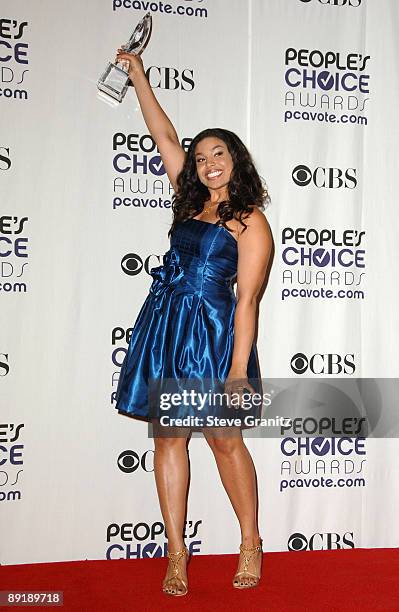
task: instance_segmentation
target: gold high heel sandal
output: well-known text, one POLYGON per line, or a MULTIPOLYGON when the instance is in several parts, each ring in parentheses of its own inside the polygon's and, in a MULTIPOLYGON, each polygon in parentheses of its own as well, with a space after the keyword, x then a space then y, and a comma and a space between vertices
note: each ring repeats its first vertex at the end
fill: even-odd
POLYGON ((169 578, 164 580, 163 587, 163 592, 166 594, 176 596, 182 596, 187 594, 188 590, 186 582, 180 577, 180 573, 179 562, 184 556, 188 557, 188 551, 185 546, 183 549, 174 553, 167 552, 167 555, 173 567, 173 575, 169 578), (172 582, 177 582, 177 586, 170 586, 172 582))
POLYGON ((262 543, 261 539, 259 545, 253 548, 248 548, 241 544, 240 547, 240 554, 242 554, 244 558, 244 563, 243 570, 235 574, 233 581, 233 586, 239 589, 252 588, 258 585, 260 580, 260 576, 252 573, 248 571, 248 567, 251 560, 257 552, 262 552, 262 543), (243 581, 246 579, 249 579, 249 584, 245 584, 243 581))

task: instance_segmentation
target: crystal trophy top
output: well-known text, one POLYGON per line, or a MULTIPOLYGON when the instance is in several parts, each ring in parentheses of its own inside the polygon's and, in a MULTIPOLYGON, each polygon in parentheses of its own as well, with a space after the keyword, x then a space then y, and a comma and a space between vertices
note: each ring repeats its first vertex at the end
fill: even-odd
MULTIPOLYGON (((121 102, 125 95, 130 82, 128 71, 123 61, 115 63, 109 63, 106 69, 99 79, 97 86, 100 91, 113 101, 121 102)), ((152 28, 152 18, 150 13, 148 12, 137 25, 127 43, 121 47, 126 53, 133 53, 137 55, 141 54, 145 48, 151 36, 152 28)))

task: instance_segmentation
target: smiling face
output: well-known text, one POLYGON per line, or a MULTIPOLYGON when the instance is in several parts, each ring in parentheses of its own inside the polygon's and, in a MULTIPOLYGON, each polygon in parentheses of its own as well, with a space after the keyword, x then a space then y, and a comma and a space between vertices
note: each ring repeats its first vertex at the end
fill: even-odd
POLYGON ((221 190, 226 189, 229 182, 233 168, 233 160, 226 144, 223 140, 215 137, 206 137, 197 144, 195 148, 195 154, 196 166, 199 180, 210 190, 221 190))

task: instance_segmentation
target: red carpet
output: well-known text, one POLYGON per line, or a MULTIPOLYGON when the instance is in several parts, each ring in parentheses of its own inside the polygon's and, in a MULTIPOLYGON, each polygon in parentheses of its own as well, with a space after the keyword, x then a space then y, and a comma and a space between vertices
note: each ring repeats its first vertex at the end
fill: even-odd
MULTIPOLYGON (((189 594, 184 597, 173 598, 162 593, 160 587, 166 565, 166 559, 64 562, 28 565, 2 566, 0 570, 0 590, 60 590, 64 592, 64 606, 57 609, 67 611, 120 612, 168 610, 198 610, 202 612, 235 609, 246 611, 292 612, 399 611, 398 581, 399 577, 399 549, 354 549, 356 550, 268 553, 264 554, 262 583, 257 588, 246 591, 236 591, 230 584, 237 562, 236 555, 192 557, 189 567, 189 594)), ((32 610, 57 608, 31 607, 32 610)), ((24 607, 6 609, 28 609, 24 607)))

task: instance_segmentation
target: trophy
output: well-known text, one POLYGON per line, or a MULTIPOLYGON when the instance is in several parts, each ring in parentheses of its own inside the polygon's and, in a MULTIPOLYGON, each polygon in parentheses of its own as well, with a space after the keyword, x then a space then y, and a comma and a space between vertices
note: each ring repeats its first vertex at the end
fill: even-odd
MULTIPOLYGON (((130 83, 128 72, 124 60, 116 63, 109 63, 106 69, 100 78, 97 84, 99 90, 109 98, 120 103, 123 99, 130 83)), ((137 55, 141 54, 145 48, 150 38, 152 29, 152 18, 149 11, 137 25, 132 34, 128 42, 121 47, 126 53, 133 53, 137 55)))

